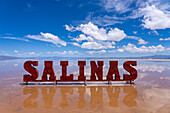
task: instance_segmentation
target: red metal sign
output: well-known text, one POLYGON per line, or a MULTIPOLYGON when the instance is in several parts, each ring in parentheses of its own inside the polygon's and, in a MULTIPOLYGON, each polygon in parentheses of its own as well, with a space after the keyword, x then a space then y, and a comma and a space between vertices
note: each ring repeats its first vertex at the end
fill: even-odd
POLYGON ((44 68, 42 78, 41 80, 37 80, 39 73, 37 69, 33 66, 38 66, 38 61, 26 61, 24 64, 24 69, 31 74, 25 74, 23 77, 23 81, 26 82, 32 81, 36 82, 53 81, 73 81, 134 81, 137 77, 137 70, 132 66, 137 66, 137 62, 135 61, 126 61, 123 63, 123 67, 126 71, 130 73, 131 74, 123 74, 123 79, 120 79, 120 76, 118 66, 118 61, 110 61, 110 65, 109 70, 107 75, 106 80, 103 79, 103 66, 104 62, 102 61, 97 61, 97 65, 95 61, 90 61, 91 69, 91 73, 90 80, 87 80, 85 75, 84 74, 84 68, 86 65, 86 61, 78 61, 79 71, 79 73, 78 80, 74 80, 73 78, 73 74, 67 75, 67 71, 68 61, 60 61, 60 65, 62 68, 62 75, 60 76, 60 80, 56 80, 55 71, 54 73, 53 65, 53 61, 44 61, 44 68), (47 80, 47 76, 48 74, 50 75, 49 80, 47 80), (112 76, 115 75, 115 77, 112 76))

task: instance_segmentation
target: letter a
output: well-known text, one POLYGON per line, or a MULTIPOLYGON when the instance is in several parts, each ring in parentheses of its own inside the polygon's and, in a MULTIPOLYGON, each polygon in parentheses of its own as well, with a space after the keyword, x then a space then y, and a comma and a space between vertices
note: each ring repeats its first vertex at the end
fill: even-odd
POLYGON ((45 66, 42 78, 42 81, 47 81, 47 75, 49 74, 50 75, 49 80, 51 81, 55 81, 56 79, 56 78, 53 67, 53 61, 45 61, 44 64, 45 62, 45 66))
POLYGON ((118 67, 118 61, 110 61, 110 66, 109 71, 107 77, 107 79, 108 81, 113 80, 113 76, 111 75, 115 74, 115 80, 119 81, 120 79, 120 77, 118 67))

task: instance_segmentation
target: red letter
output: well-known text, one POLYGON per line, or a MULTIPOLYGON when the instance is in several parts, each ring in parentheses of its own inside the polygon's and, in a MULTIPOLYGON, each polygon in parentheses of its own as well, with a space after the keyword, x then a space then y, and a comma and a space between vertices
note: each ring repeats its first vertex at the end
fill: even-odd
POLYGON ((84 66, 86 65, 86 61, 78 61, 79 68, 79 72, 78 81, 85 81, 86 79, 86 77, 84 75, 84 66))
POLYGON ((47 75, 49 74, 50 75, 49 80, 51 81, 55 81, 56 79, 56 78, 53 67, 53 61, 44 61, 45 67, 43 72, 42 81, 47 81, 47 75))
POLYGON ((118 61, 110 61, 110 67, 108 72, 107 79, 108 81, 113 80, 113 76, 111 75, 115 74, 115 80, 119 81, 120 79, 120 77, 118 67, 118 61))
POLYGON ((96 61, 90 61, 91 67, 91 81, 96 81, 96 79, 95 72, 97 74, 98 80, 103 80, 103 61, 97 61, 97 62, 99 66, 98 68, 95 62, 96 61))
POLYGON ((61 81, 73 81, 73 74, 70 74, 70 76, 67 76, 67 71, 68 61, 60 61, 60 65, 62 66, 62 76, 60 78, 61 81))
POLYGON ((26 74, 23 76, 23 81, 33 81, 36 80, 38 78, 38 70, 35 68, 33 66, 38 66, 38 61, 27 61, 24 63, 24 69, 32 75, 26 74), (32 66, 32 65, 34 65, 32 66))
POLYGON ((123 74, 123 79, 126 80, 126 81, 129 80, 129 81, 132 81, 135 80, 137 78, 137 70, 134 68, 132 66, 137 66, 137 62, 136 61, 126 61, 126 62, 124 62, 123 66, 125 70, 128 71, 130 73, 130 75, 127 74, 123 74), (131 66, 131 65, 133 65, 131 66))

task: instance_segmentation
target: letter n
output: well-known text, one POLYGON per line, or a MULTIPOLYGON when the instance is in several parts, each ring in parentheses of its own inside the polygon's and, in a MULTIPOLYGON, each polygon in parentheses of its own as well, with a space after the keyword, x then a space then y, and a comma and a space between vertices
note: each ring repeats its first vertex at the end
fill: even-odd
POLYGON ((96 78, 95 73, 97 75, 98 79, 99 80, 103 80, 103 61, 97 61, 98 65, 98 68, 97 66, 95 62, 96 61, 92 61, 90 62, 91 68, 91 81, 96 81, 96 78))

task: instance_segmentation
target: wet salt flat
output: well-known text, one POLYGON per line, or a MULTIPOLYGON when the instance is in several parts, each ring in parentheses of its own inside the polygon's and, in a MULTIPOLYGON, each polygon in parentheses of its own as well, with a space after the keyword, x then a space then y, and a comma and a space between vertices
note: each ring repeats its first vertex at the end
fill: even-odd
MULTIPOLYGON (((136 85, 116 85, 85 86, 73 85, 75 86, 61 85, 63 86, 58 85, 56 86, 50 85, 46 86, 42 85, 32 85, 22 86, 18 84, 22 82, 23 74, 27 74, 23 67, 25 60, 17 59, 19 60, 6 60, 0 61, 0 75, 1 79, 0 86, 0 113, 23 113, 32 112, 30 113, 39 112, 59 112, 61 113, 66 112, 70 113, 75 112, 96 112, 101 113, 105 112, 112 113, 148 113, 170 113, 170 61, 158 61, 160 60, 148 61, 138 60, 136 68, 138 72, 138 77, 135 81, 136 85)), ((78 60, 69 60, 68 74, 74 74, 74 79, 78 79, 77 78, 79 72, 78 65, 78 60)), ((59 79, 61 75, 61 68, 59 60, 53 60, 54 68, 57 79, 59 79)), ((89 80, 90 77, 91 70, 90 65, 90 60, 86 60, 85 74, 89 80)), ((40 80, 43 71, 44 65, 44 60, 38 60, 40 64, 36 67, 39 71, 39 78, 40 80)), ((109 68, 109 60, 104 60, 103 72, 104 78, 105 78, 109 68)), ((119 60, 119 72, 121 76, 127 73, 123 68, 123 64, 125 60, 119 60)))

